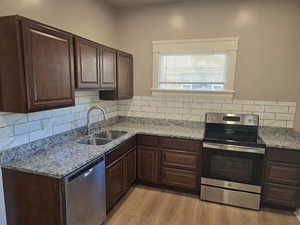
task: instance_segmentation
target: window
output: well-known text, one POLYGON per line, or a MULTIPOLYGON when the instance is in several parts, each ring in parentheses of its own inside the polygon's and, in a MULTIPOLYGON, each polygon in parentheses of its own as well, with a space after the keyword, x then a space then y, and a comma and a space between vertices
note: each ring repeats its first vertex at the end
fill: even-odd
POLYGON ((163 89, 194 90, 224 90, 225 78, 226 75, 227 57, 226 53, 193 53, 189 54, 161 54, 160 59, 159 84, 159 88, 163 89))
POLYGON ((152 93, 165 92, 188 92, 189 94, 194 93, 217 93, 233 95, 234 91, 234 86, 235 68, 238 46, 238 38, 221 38, 217 39, 178 40, 166 41, 153 41, 153 84, 152 93))

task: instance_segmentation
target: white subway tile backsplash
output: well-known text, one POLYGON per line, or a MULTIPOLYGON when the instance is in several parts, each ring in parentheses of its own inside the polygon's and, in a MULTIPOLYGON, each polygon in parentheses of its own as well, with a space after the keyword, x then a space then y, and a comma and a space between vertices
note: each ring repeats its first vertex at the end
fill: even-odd
POLYGON ((182 120, 183 116, 182 118, 182 114, 168 113, 166 114, 165 115, 166 120, 167 119, 178 120, 182 120))
POLYGON ((53 135, 52 130, 53 129, 45 129, 41 130, 35 131, 31 133, 29 133, 29 141, 32 142, 30 141, 35 141, 40 139, 48 137, 53 135))
POLYGON ((250 105, 246 104, 248 105, 242 105, 242 110, 246 112, 264 112, 264 105, 256 105, 252 104, 254 105, 250 105))
POLYGON ((10 114, 5 114, 0 116, 0 127, 3 127, 16 124, 23 123, 27 121, 27 115, 25 114, 18 114, 8 113, 10 114))
POLYGON ((16 124, 14 127, 14 133, 15 135, 19 135, 29 133, 34 131, 41 130, 42 128, 42 126, 41 121, 32 121, 34 122, 29 122, 20 124, 16 124))
POLYGON ((266 112, 262 113, 258 113, 258 114, 260 118, 261 119, 265 119, 274 120, 275 119, 275 115, 277 114, 273 113, 269 113, 266 112))
MULTIPOLYGON (((98 101, 98 92, 87 91, 89 92, 76 92, 76 105, 72 107, 27 114, 16 114, 4 112, 0 113, 0 151, 6 148, 14 147, 18 145, 33 141, 53 135, 86 125, 86 117, 88 109, 93 105, 99 105, 105 108, 106 113, 109 118, 119 115, 125 116, 151 118, 168 119, 196 121, 205 121, 205 113, 210 112, 250 113, 252 113, 260 115, 260 125, 265 126, 293 127, 296 103, 294 102, 259 101, 245 100, 217 100, 203 99, 198 97, 170 96, 135 96, 132 100, 110 101, 98 101)), ((95 111, 91 117, 92 123, 103 119, 101 114, 95 111)))
POLYGON ((5 127, 1 127, 0 130, 0 139, 3 138, 5 138, 10 137, 14 135, 14 131, 13 126, 9 126, 5 127))
POLYGON ((287 106, 278 106, 280 105, 276 106, 267 106, 269 105, 265 106, 265 111, 268 112, 283 113, 288 113, 289 109, 289 107, 287 106))
POLYGON ((27 143, 29 142, 29 135, 27 134, 23 134, 25 135, 14 136, 6 138, 1 138, 0 141, 0 151, 2 151, 8 148, 10 148, 27 143))
POLYGON ((296 102, 277 102, 276 101, 277 105, 281 105, 295 107, 296 106, 296 102))
POLYGON ((289 113, 295 114, 296 112, 296 107, 289 107, 289 113))
MULTIPOLYGON (((110 118, 118 115, 118 104, 114 101, 98 101, 98 92, 92 91, 86 91, 84 92, 75 92, 75 99, 77 104, 75 106, 53 110, 39 112, 27 114, 17 114, 4 112, 0 112, 0 151, 4 150, 4 149, 13 147, 53 135, 86 125, 86 120, 87 110, 93 105, 100 105, 105 108, 108 118, 110 118)), ((95 112, 94 120, 98 120, 102 119, 98 112, 95 112)), ((124 101, 124 106, 132 102, 126 100, 124 101)), ((125 112, 128 113, 128 107, 125 112)))
POLYGON ((261 125, 265 126, 278 127, 287 127, 287 121, 273 120, 263 120, 263 124, 261 125))
POLYGON ((242 105, 240 104, 223 104, 223 110, 230 111, 241 111, 242 109, 242 105))
POLYGON ((44 111, 40 112, 37 112, 28 114, 28 121, 32 121, 44 119, 49 118, 51 118, 52 114, 52 111, 44 111))
MULTIPOLYGON (((180 97, 169 96, 165 97, 161 96, 148 97, 142 96, 133 98, 140 101, 148 102, 149 106, 147 107, 137 107, 133 106, 132 100, 123 101, 119 101, 118 108, 119 115, 126 116, 132 116, 153 117, 157 114, 163 114, 165 118, 173 118, 178 120, 182 119, 192 121, 204 121, 205 117, 205 113, 210 112, 239 113, 250 113, 260 115, 260 124, 266 126, 292 127, 294 118, 296 102, 257 101, 251 100, 218 100, 202 99, 198 97, 186 97, 178 96, 180 97)), ((162 118, 161 115, 156 117, 162 118)))
POLYGON ((175 102, 177 101, 172 101, 168 102, 167 100, 166 105, 168 107, 180 107, 178 108, 183 107, 183 102, 181 101, 182 102, 179 101, 175 102))
POLYGON ((72 129, 72 123, 70 122, 65 123, 56 125, 53 126, 53 135, 68 131, 72 129))
POLYGON ((292 114, 285 114, 277 113, 276 116, 276 120, 283 120, 290 121, 294 120, 294 115, 292 114))

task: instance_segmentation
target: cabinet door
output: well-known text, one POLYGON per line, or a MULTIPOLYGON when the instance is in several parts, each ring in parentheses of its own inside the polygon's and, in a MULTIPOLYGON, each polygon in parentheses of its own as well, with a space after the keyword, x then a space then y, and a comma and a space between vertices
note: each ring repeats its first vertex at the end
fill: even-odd
POLYGON ((139 180, 144 182, 156 184, 159 184, 159 173, 160 157, 160 153, 158 149, 148 147, 140 146, 138 148, 138 176, 139 180))
POLYGON ((299 207, 300 190, 299 188, 297 188, 289 186, 281 185, 269 184, 265 184, 264 189, 263 199, 265 203, 268 203, 277 206, 290 207, 294 208, 299 207))
POLYGON ((162 165, 169 167, 174 167, 191 170, 196 170, 197 172, 199 165, 199 154, 192 152, 185 151, 169 150, 162 150, 162 165))
POLYGON ((107 190, 106 188, 107 194, 107 201, 108 209, 112 207, 112 206, 121 196, 123 192, 124 188, 123 179, 124 181, 123 164, 123 160, 120 160, 110 166, 106 169, 106 180, 107 190))
POLYGON ((134 149, 130 151, 124 159, 124 182, 125 190, 129 189, 131 185, 135 182, 136 178, 136 148, 134 148, 134 149))
POLYGON ((74 105, 74 77, 73 38, 71 34, 28 21, 22 21, 25 67, 28 108, 29 111, 35 111, 74 105))
POLYGON ((296 186, 300 186, 300 165, 275 162, 269 161, 267 165, 267 169, 266 178, 267 182, 274 183, 290 185, 296 186))
POLYGON ((103 47, 102 50, 102 64, 101 83, 101 88, 114 89, 116 86, 116 50, 109 48, 103 47))
POLYGON ((193 171, 190 171, 178 169, 163 167, 162 166, 161 175, 161 183, 165 185, 176 187, 193 190, 197 191, 198 189, 198 184, 197 173, 193 171))
POLYGON ((118 85, 117 89, 118 93, 118 99, 129 99, 133 97, 133 59, 131 55, 122 52, 118 52, 118 81, 118 85))
POLYGON ((100 45, 82 38, 75 38, 76 58, 76 88, 100 88, 100 56, 101 52, 100 45))

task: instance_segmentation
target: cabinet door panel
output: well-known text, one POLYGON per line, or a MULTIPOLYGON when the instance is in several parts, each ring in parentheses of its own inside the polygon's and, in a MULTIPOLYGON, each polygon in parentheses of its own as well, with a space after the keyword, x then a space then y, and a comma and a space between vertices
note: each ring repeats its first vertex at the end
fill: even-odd
POLYGON ((150 146, 154 146, 154 147, 158 145, 158 138, 157 136, 147 135, 138 135, 137 137, 137 141, 138 145, 150 146))
POLYGON ((99 45, 90 41, 80 38, 76 38, 75 40, 76 56, 76 88, 99 88, 100 86, 100 64, 99 66, 101 50, 99 45))
POLYGON ((160 147, 164 148, 175 149, 181 150, 198 152, 201 150, 202 144, 200 141, 184 139, 176 138, 160 137, 159 139, 159 143, 160 147))
POLYGON ((292 207, 294 208, 299 207, 299 203, 297 203, 297 201, 300 197, 299 192, 300 194, 299 189, 291 187, 291 186, 280 185, 270 184, 266 184, 264 187, 264 193, 263 198, 265 203, 274 204, 272 205, 287 207, 292 207))
POLYGON ((159 152, 160 153, 158 149, 146 147, 140 147, 142 146, 138 147, 138 176, 139 180, 150 183, 157 184, 159 183, 159 174, 160 156, 159 152))
POLYGON ((161 176, 161 182, 162 184, 176 187, 188 189, 193 190, 198 190, 198 184, 197 173, 192 171, 183 170, 170 168, 162 167, 161 176))
POLYGON ((199 165, 199 154, 190 152, 183 151, 167 150, 162 150, 162 165, 165 166, 177 167, 179 168, 193 170, 197 170, 199 165))
POLYGON ((101 83, 101 88, 106 88, 111 89, 116 87, 116 50, 104 47, 102 49, 102 64, 101 83))
POLYGON ((288 164, 275 162, 271 162, 269 161, 267 165, 267 169, 266 178, 267 182, 282 184, 298 186, 300 186, 300 165, 288 164))
POLYGON ((130 151, 124 159, 124 182, 125 190, 129 189, 131 185, 135 182, 136 178, 136 148, 134 148, 134 149, 130 151))
POLYGON ((73 44, 73 39, 71 34, 66 33, 37 24, 23 21, 22 24, 24 43, 25 69, 27 85, 28 101, 28 107, 29 111, 34 111, 59 107, 74 105, 74 94, 73 89, 74 85, 73 44))
POLYGON ((118 90, 118 99, 128 99, 132 98, 133 94, 133 60, 131 55, 125 53, 119 52, 118 53, 118 90))
POLYGON ((107 197, 108 209, 120 198, 123 192, 124 188, 123 179, 124 181, 123 166, 123 162, 124 161, 120 160, 119 161, 112 165, 106 169, 107 192, 107 197))

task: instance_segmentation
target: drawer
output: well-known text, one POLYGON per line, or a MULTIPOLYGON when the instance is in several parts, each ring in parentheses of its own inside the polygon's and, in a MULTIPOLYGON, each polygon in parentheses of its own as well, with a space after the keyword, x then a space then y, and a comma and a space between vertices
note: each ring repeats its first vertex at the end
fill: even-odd
POLYGON ((289 163, 300 164, 300 151, 292 150, 278 149, 268 148, 267 153, 267 159, 271 161, 276 161, 289 163))
POLYGON ((150 146, 154 146, 154 147, 158 145, 158 138, 157 136, 147 135, 138 135, 137 137, 137 141, 138 145, 150 146))
POLYGON ((198 153, 182 151, 172 150, 162 150, 162 165, 168 167, 174 167, 191 170, 198 170, 199 166, 199 155, 198 153))
POLYGON ((200 141, 184 139, 174 138, 163 137, 159 137, 158 143, 161 148, 175 149, 182 150, 199 152, 200 151, 202 147, 202 143, 200 141))
POLYGON ((198 185, 199 184, 198 179, 198 175, 196 172, 183 170, 170 168, 162 167, 161 172, 161 184, 180 188, 192 190, 199 190, 198 185))
POLYGON ((299 204, 296 200, 300 198, 299 193, 299 189, 288 186, 282 185, 269 184, 265 184, 264 189, 263 197, 264 203, 272 204, 272 205, 280 207, 280 206, 285 207, 290 207, 295 208, 299 206, 299 204))
POLYGON ((300 186, 300 165, 293 164, 289 164, 277 162, 269 161, 267 164, 266 177, 266 181, 270 183, 286 184, 287 185, 300 186))
POLYGON ((115 148, 111 151, 106 154, 106 165, 109 165, 122 156, 128 152, 128 151, 136 146, 136 138, 134 137, 132 137, 124 143, 123 143, 115 148))

